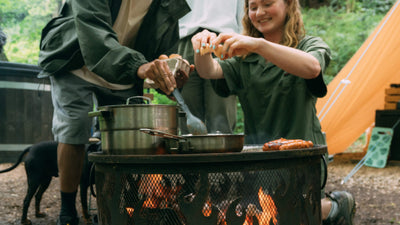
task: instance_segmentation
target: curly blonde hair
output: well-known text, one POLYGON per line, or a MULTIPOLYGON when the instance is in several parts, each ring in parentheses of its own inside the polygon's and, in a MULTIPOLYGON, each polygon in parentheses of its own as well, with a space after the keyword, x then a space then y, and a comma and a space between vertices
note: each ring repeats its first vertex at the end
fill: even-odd
MULTIPOLYGON (((305 35, 305 30, 303 22, 300 8, 300 4, 298 0, 283 0, 287 6, 287 12, 284 30, 283 36, 280 44, 291 47, 297 47, 300 41, 305 35)), ((243 34, 254 37, 263 37, 263 34, 254 27, 250 20, 248 12, 249 12, 249 0, 245 0, 245 6, 244 8, 245 14, 242 21, 243 27, 243 34)))

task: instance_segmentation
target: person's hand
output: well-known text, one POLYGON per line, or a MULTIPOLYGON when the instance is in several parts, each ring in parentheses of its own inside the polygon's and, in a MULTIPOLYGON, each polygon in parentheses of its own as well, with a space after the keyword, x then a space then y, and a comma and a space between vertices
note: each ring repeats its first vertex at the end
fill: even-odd
POLYGON ((153 81, 154 81, 156 87, 160 88, 162 91, 168 95, 172 93, 172 92, 176 87, 176 82, 174 76, 170 70, 168 65, 166 61, 158 59, 154 60, 154 61, 144 64, 140 66, 137 73, 138 75, 141 79, 145 79, 147 78, 153 81))
MULTIPOLYGON (((205 45, 210 45, 210 43, 212 43, 217 36, 216 33, 211 32, 207 30, 202 30, 204 31, 200 32, 193 36, 191 40, 195 53, 200 53, 200 48, 207 46, 205 45)), ((211 47, 213 47, 212 45, 211 47)))
MULTIPOLYGON (((185 71, 180 69, 178 69, 175 75, 175 79, 177 86, 177 88, 182 88, 185 83, 186 83, 189 78, 190 73, 194 71, 195 66, 192 64, 191 66, 190 64, 190 69, 189 71, 185 71)), ((183 59, 184 62, 188 65, 189 65, 189 62, 185 59, 183 59)))
POLYGON ((211 43, 211 45, 216 46, 223 44, 223 48, 222 51, 226 58, 230 58, 230 57, 242 55, 246 55, 257 50, 258 46, 258 43, 255 38, 249 36, 233 33, 222 33, 216 37, 211 43))

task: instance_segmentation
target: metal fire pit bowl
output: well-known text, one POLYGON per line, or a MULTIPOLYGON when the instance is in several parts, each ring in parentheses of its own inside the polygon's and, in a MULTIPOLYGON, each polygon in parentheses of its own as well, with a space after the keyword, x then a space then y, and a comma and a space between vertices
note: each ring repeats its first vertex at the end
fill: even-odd
POLYGON ((290 225, 297 224, 317 225, 321 224, 320 200, 321 196, 321 156, 327 152, 326 146, 317 146, 307 149, 263 152, 260 146, 249 148, 245 147, 242 152, 224 153, 175 154, 157 155, 108 155, 101 153, 89 153, 89 160, 95 163, 95 179, 99 225, 211 225, 223 224, 227 225, 260 224, 290 225))

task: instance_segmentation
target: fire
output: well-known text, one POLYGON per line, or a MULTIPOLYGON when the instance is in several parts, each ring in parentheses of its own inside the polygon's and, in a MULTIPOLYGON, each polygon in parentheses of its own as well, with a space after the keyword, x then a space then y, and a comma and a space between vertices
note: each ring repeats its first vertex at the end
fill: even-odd
POLYGON ((147 174, 142 177, 141 182, 139 188, 139 193, 144 195, 148 197, 147 198, 143 205, 143 207, 148 208, 157 208, 157 206, 160 202, 159 203, 160 198, 163 194, 163 186, 161 185, 162 175, 160 174, 147 174))
POLYGON ((174 187, 166 185, 163 185, 163 174, 145 174, 141 179, 139 187, 139 193, 144 196, 146 196, 146 199, 142 206, 145 208, 166 208, 170 204, 176 200, 174 199, 181 188, 180 186, 174 187))
POLYGON ((129 216, 132 217, 134 212, 134 208, 130 207, 126 207, 126 210, 129 216))
POLYGON ((254 204, 249 204, 247 208, 246 221, 245 219, 244 225, 252 225, 253 223, 254 217, 256 217, 258 221, 258 224, 263 225, 267 225, 271 224, 270 221, 271 221, 276 225, 278 221, 277 220, 277 214, 278 214, 276 206, 271 196, 267 194, 264 193, 261 187, 260 188, 258 194, 259 200, 260 206, 261 204, 262 211, 258 210, 254 204))
POLYGON ((210 201, 207 201, 204 206, 202 210, 203 215, 207 217, 209 217, 211 215, 212 211, 212 206, 210 201))
MULTIPOLYGON (((147 174, 140 177, 138 193, 145 198, 143 198, 144 203, 140 206, 143 208, 153 209, 176 208, 177 204, 177 196, 182 187, 183 186, 169 184, 165 179, 162 174, 147 174)), ((259 206, 261 206, 261 210, 254 204, 248 204, 245 214, 243 225, 254 225, 252 224, 269 225, 273 224, 277 225, 278 221, 277 217, 278 211, 274 201, 271 196, 265 193, 260 186, 258 193, 259 206)), ((212 217, 213 211, 218 214, 218 225, 227 225, 226 216, 226 210, 217 208, 209 198, 204 204, 202 209, 202 214, 206 217, 212 217)), ((133 217, 136 209, 129 207, 125 208, 130 217, 133 217)))
POLYGON ((267 194, 264 194, 264 193, 261 187, 260 188, 258 193, 259 199, 259 201, 262 208, 262 210, 261 214, 257 215, 257 219, 258 218, 260 224, 270 224, 271 219, 274 225, 278 224, 277 223, 277 217, 276 219, 277 213, 277 209, 275 204, 271 196, 267 194))

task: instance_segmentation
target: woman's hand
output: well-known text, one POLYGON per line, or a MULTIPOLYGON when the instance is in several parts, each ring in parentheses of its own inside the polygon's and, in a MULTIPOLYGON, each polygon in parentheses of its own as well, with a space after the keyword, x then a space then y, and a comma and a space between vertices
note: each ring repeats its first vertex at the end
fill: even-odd
POLYGON ((217 36, 216 34, 207 30, 202 30, 204 31, 200 32, 193 36, 191 40, 195 53, 199 54, 200 52, 200 48, 204 47, 214 41, 214 40, 217 36))
MULTIPOLYGON (((205 79, 219 79, 224 78, 222 70, 220 66, 217 61, 213 59, 210 52, 203 54, 200 53, 200 49, 208 46, 211 48, 215 49, 218 45, 212 46, 209 44, 213 42, 217 36, 216 34, 211 32, 207 30, 203 30, 203 31, 198 33, 192 37, 191 41, 192 41, 193 48, 195 52, 194 56, 194 60, 197 72, 199 76, 205 79)), ((217 56, 223 58, 221 55, 217 56)))
POLYGON ((174 76, 170 70, 168 65, 166 61, 157 59, 153 61, 140 66, 137 73, 138 75, 141 79, 145 79, 147 78, 153 81, 154 81, 155 85, 161 89, 162 91, 168 95, 172 93, 172 92, 176 87, 176 82, 174 76))
POLYGON ((234 56, 245 55, 257 51, 259 44, 259 43, 256 38, 239 34, 233 33, 222 33, 210 43, 212 44, 210 45, 217 46, 220 44, 223 44, 223 48, 222 51, 225 56, 224 58, 229 58, 234 56))

